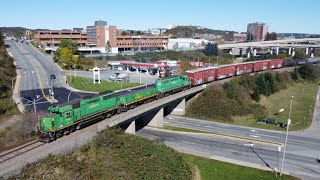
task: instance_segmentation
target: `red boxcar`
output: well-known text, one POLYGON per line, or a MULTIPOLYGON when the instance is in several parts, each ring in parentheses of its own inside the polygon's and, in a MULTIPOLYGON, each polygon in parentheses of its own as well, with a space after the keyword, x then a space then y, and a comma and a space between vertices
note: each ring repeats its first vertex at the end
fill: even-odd
POLYGON ((209 68, 198 68, 200 69, 186 71, 188 77, 192 85, 194 86, 210 82, 215 80, 216 69, 215 67, 211 67, 209 68))
POLYGON ((247 63, 242 63, 236 64, 236 75, 239 75, 253 72, 253 68, 254 64, 253 62, 245 62, 247 63))
POLYGON ((205 83, 207 83, 213 81, 216 79, 216 74, 217 68, 215 67, 209 67, 204 71, 205 83))
POLYGON ((263 60, 259 61, 255 61, 254 64, 254 72, 263 71, 269 69, 269 66, 270 60, 263 60))
POLYGON ((203 84, 204 82, 204 71, 201 69, 195 69, 197 70, 192 70, 186 71, 188 77, 192 86, 197 86, 195 85, 203 84))
POLYGON ((234 64, 230 65, 226 65, 220 66, 217 67, 217 76, 216 74, 217 79, 221 79, 231 77, 235 75, 236 73, 236 65, 234 64))
POLYGON ((270 59, 269 68, 270 69, 282 68, 283 66, 283 59, 272 59, 271 61, 270 59))

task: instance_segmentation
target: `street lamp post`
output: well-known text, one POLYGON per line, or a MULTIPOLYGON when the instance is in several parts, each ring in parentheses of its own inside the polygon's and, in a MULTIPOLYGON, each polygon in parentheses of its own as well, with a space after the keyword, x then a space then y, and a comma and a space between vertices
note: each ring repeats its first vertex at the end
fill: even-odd
MULTIPOLYGON (((141 84, 142 83, 141 80, 141 71, 140 73, 141 66, 139 66, 139 83, 141 84)), ((140 64, 141 62, 141 57, 140 59, 140 64)))
POLYGON ((283 154, 281 166, 280 173, 280 177, 282 174, 283 168, 285 155, 287 142, 288 137, 288 133, 289 127, 291 123, 291 115, 292 105, 293 97, 295 96, 291 96, 290 108, 289 113, 289 117, 287 123, 287 128, 285 142, 283 154))

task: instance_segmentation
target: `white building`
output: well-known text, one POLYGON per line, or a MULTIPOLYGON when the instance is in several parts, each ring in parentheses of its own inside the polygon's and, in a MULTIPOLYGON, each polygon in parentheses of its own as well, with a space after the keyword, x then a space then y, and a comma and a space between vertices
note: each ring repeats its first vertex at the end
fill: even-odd
POLYGON ((184 38, 180 38, 176 39, 169 39, 168 48, 169 50, 173 50, 177 51, 182 50, 189 50, 205 48, 203 47, 209 42, 213 42, 204 39, 200 39, 184 38))

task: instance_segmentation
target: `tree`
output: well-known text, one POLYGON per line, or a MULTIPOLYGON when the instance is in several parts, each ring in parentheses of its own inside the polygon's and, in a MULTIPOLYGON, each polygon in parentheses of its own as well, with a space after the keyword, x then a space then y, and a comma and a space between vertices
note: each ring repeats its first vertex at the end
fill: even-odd
POLYGON ((3 35, 1 31, 0 32, 0 47, 3 47, 4 46, 3 35))
POLYGON ((262 94, 266 96, 269 96, 270 95, 270 91, 268 87, 268 85, 263 74, 259 74, 256 79, 256 85, 260 94, 262 94))
POLYGON ((260 100, 260 95, 258 86, 257 85, 254 89, 254 91, 252 95, 253 96, 251 96, 254 101, 259 102, 260 100))
POLYGON ((76 54, 78 50, 78 46, 77 43, 71 40, 63 40, 65 39, 61 40, 60 46, 61 50, 63 48, 69 48, 72 52, 72 54, 76 54))
POLYGON ((203 51, 204 54, 208 56, 217 56, 218 54, 218 48, 217 44, 214 44, 209 42, 205 47, 205 49, 203 51))
POLYGON ((277 90, 277 88, 275 84, 273 76, 270 72, 266 72, 265 74, 264 72, 264 75, 266 82, 268 86, 268 90, 270 94, 274 94, 277 90))
POLYGON ((120 33, 122 34, 120 35, 125 36, 129 34, 125 31, 124 31, 120 33))
POLYGON ((295 49, 295 54, 294 59, 300 60, 304 59, 308 57, 305 52, 304 49, 295 49))
POLYGON ((277 34, 275 32, 269 33, 269 31, 266 35, 266 41, 277 40, 277 34))
POLYGON ((294 80, 298 80, 299 76, 298 70, 296 67, 293 72, 291 74, 291 78, 294 80))
POLYGON ((308 80, 312 81, 316 80, 316 71, 313 65, 311 64, 304 64, 298 68, 298 71, 302 78, 308 80))
POLYGON ((67 47, 65 47, 61 49, 60 58, 61 58, 61 62, 70 66, 72 66, 73 65, 72 60, 73 56, 72 51, 67 47))
POLYGON ((54 62, 56 62, 60 61, 61 54, 61 50, 59 47, 54 53, 54 57, 53 58, 54 62))

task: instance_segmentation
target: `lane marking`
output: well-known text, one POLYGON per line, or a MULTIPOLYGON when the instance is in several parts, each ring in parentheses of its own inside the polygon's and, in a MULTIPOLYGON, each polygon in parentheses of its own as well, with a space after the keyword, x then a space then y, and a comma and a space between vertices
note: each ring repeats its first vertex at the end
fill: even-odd
POLYGON ((260 136, 254 135, 249 135, 250 137, 259 138, 260 138, 260 136))
POLYGON ((36 68, 34 64, 33 64, 31 60, 28 59, 30 58, 27 58, 29 62, 30 62, 34 69, 36 73, 38 81, 39 81, 39 85, 43 96, 49 103, 53 104, 53 102, 49 99, 47 97, 44 92, 41 80, 39 73, 36 68))
POLYGON ((319 168, 320 166, 318 165, 304 164, 307 166, 316 167, 314 168, 319 168))

